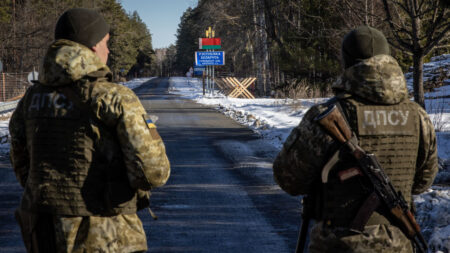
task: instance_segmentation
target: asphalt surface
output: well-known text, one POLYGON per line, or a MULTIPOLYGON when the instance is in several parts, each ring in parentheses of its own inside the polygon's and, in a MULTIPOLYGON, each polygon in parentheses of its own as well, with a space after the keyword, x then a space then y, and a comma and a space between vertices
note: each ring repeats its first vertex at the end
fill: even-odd
POLYGON ((10 164, 9 159, 7 154, 0 154, 0 252, 10 253, 15 252, 26 252, 22 240, 19 227, 15 221, 14 216, 14 211, 19 205, 22 189, 16 179, 10 164))
MULTIPOLYGON (((168 93, 169 79, 154 79, 134 90, 149 114, 158 116, 158 130, 165 143, 172 170, 170 179, 166 185, 152 191, 151 206, 159 220, 153 220, 146 209, 139 212, 147 234, 149 252, 294 252, 300 219, 298 199, 289 196, 279 189, 273 181, 270 167, 272 158, 259 150, 265 150, 256 134, 213 109, 168 93), (235 148, 240 146, 246 153, 235 148)), ((21 188, 16 182, 9 163, 5 156, 0 158, 0 252, 24 252, 19 230, 13 218, 13 212, 20 200, 21 188)))

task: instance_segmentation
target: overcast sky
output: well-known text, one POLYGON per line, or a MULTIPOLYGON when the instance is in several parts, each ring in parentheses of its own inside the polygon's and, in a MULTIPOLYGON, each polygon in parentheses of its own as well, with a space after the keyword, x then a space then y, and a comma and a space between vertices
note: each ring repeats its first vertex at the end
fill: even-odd
POLYGON ((180 20, 180 18, 185 10, 189 7, 194 8, 197 4, 197 0, 122 0, 119 1, 127 12, 137 11, 142 20, 146 23, 152 35, 152 44, 154 49, 159 48, 166 47, 176 42, 176 34, 180 20))

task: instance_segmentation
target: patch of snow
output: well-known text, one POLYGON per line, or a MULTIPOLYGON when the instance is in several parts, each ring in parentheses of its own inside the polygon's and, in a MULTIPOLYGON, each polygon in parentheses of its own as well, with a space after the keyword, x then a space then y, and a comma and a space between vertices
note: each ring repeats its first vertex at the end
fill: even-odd
POLYGON ((437 251, 447 252, 450 248, 450 193, 448 187, 434 186, 424 193, 414 197, 414 202, 416 206, 416 213, 417 221, 420 225, 424 237, 428 239, 429 249, 432 252, 439 252, 437 251))
POLYGON ((9 131, 8 127, 9 123, 9 120, 3 120, 5 121, 0 121, 0 156, 6 156, 9 152, 10 145, 8 141, 9 139, 9 131))
MULTIPOLYGON (((437 77, 442 73, 446 73, 447 77, 444 81, 444 85, 450 85, 450 54, 443 54, 443 55, 432 57, 428 63, 423 63, 423 82, 427 81, 432 80, 437 77)), ((412 68, 410 68, 410 72, 406 73, 405 76, 408 88, 412 93, 413 89, 413 75, 412 68)), ((434 96, 433 93, 429 94, 424 95, 426 96, 434 96)))

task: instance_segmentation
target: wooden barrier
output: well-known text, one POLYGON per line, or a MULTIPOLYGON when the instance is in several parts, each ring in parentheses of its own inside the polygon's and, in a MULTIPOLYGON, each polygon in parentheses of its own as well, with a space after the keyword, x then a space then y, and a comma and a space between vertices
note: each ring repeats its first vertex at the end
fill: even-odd
POLYGON ((217 85, 218 88, 227 96, 234 90, 234 86, 233 86, 224 80, 224 78, 215 78, 215 80, 214 80, 217 85))
POLYGON ((219 87, 227 96, 235 98, 241 97, 254 99, 255 97, 249 92, 248 87, 256 81, 256 77, 245 78, 238 80, 237 78, 233 77, 225 77, 223 78, 215 78, 215 82, 219 87))

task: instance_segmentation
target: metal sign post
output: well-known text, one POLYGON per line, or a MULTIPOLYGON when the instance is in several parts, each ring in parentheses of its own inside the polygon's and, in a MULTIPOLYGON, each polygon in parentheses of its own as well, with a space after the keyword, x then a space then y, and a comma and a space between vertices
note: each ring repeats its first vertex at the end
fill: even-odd
MULTIPOLYGON (((208 66, 209 70, 209 82, 210 80, 209 85, 209 92, 210 96, 212 92, 212 85, 213 81, 211 77, 212 75, 212 70, 211 66, 208 66)), ((209 52, 212 50, 206 50, 209 52)))
POLYGON ((209 94, 209 68, 210 67, 206 66, 206 87, 209 94))
MULTIPOLYGON (((210 91, 213 96, 214 96, 214 66, 212 66, 214 65, 210 66, 210 73, 212 69, 212 77, 210 91)), ((206 36, 207 38, 211 38, 215 37, 214 34, 215 36, 215 31, 211 29, 211 27, 209 27, 209 28, 206 32, 206 36)), ((209 51, 214 51, 213 49, 209 51)))
POLYGON ((215 76, 215 69, 213 64, 212 69, 212 81, 213 79, 212 86, 212 94, 214 97, 214 92, 215 86, 214 88, 215 76))

